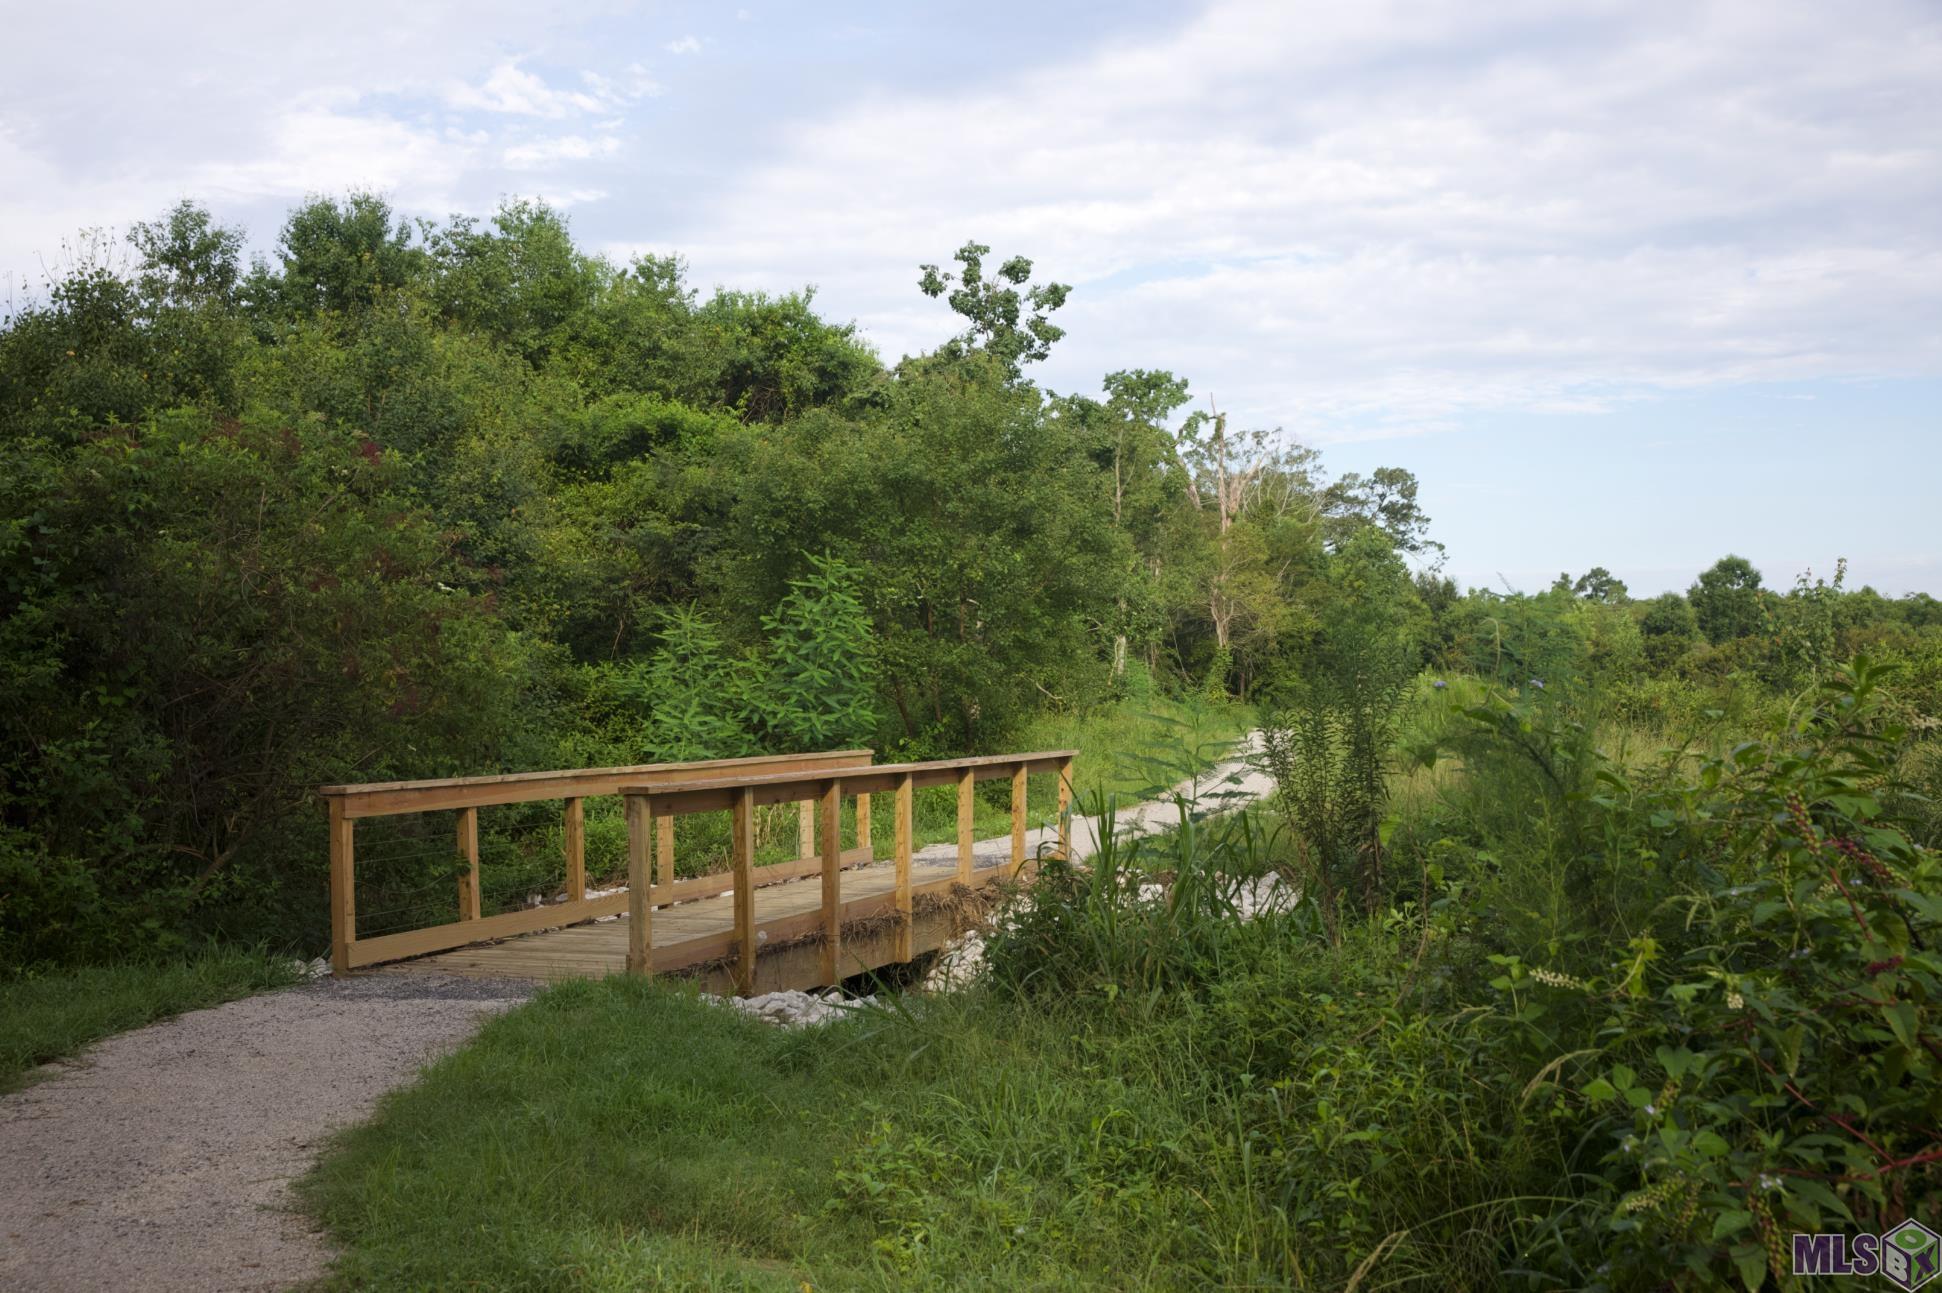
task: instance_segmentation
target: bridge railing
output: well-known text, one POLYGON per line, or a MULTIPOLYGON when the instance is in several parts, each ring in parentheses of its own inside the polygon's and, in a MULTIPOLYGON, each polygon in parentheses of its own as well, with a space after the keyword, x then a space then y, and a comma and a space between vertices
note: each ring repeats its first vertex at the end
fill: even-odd
MULTIPOLYGON (((675 880, 673 819, 666 818, 657 835, 658 882, 649 885, 642 871, 638 892, 586 897, 584 807, 586 798, 617 795, 629 788, 713 783, 721 778, 796 774, 817 775, 871 767, 872 751, 863 749, 808 754, 513 774, 451 779, 334 785, 318 788, 328 807, 332 970, 341 973, 363 966, 619 914, 637 897, 650 906, 710 896, 736 885, 773 883, 814 872, 823 865, 814 843, 813 805, 805 804, 799 819, 797 860, 754 869, 747 875, 725 873, 675 880), (456 855, 460 862, 457 921, 366 938, 357 937, 355 828, 359 819, 448 811, 456 814, 456 855), (566 901, 490 916, 481 913, 478 813, 481 807, 561 800, 566 901)), ((866 799, 856 847, 842 855, 844 866, 869 861, 871 846, 866 799)))
POLYGON ((1026 864, 1028 775, 1056 772, 1058 856, 1070 855, 1073 749, 874 766, 862 769, 806 770, 764 774, 755 770, 680 784, 646 782, 623 788, 628 844, 628 972, 647 974, 733 957, 736 989, 743 996, 753 994, 759 945, 753 892, 761 877, 755 865, 754 815, 759 807, 790 802, 820 808, 817 870, 822 881, 819 909, 763 922, 758 933, 773 946, 820 936, 822 982, 837 983, 844 924, 886 915, 896 918, 896 961, 910 960, 913 902, 919 895, 1016 876, 1026 864), (653 945, 649 839, 684 814, 730 811, 733 903, 733 929, 658 948, 653 945), (892 889, 847 900, 842 897, 840 827, 843 798, 858 799, 858 821, 867 820, 870 795, 895 795, 892 889), (930 786, 956 786, 956 870, 950 877, 912 885, 914 791, 930 786), (1004 778, 1010 779, 1010 855, 1006 865, 978 870, 974 856, 974 782, 1004 778))

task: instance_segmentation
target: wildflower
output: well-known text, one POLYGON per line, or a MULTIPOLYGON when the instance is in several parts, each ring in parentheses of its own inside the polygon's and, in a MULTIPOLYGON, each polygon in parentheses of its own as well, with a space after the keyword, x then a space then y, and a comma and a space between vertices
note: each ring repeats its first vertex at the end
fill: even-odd
POLYGON ((1544 690, 1545 685, 1542 679, 1534 677, 1529 680, 1529 685, 1538 690, 1544 690))
POLYGON ((1738 1010, 1743 1009, 1745 1004, 1743 996, 1736 990, 1729 990, 1726 997, 1726 1003, 1731 1009, 1738 1010))
POLYGON ((1444 679, 1434 679, 1432 685, 1434 689, 1441 690, 1446 689, 1448 684, 1444 679))
POLYGON ((1656 1116, 1658 1112, 1658 1108, 1656 1104, 1652 1103, 1647 1103, 1643 1108, 1643 1112, 1650 1116, 1656 1116))
POLYGON ((1764 1190, 1771 1190, 1778 1189, 1781 1183, 1779 1177, 1774 1175, 1762 1174, 1759 1179, 1760 1187, 1764 1190))

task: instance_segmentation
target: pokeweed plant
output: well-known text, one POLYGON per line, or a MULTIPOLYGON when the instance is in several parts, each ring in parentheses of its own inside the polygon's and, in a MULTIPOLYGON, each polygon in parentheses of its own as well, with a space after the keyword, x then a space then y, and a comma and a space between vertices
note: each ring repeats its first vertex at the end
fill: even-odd
POLYGON ((1782 734, 1698 763, 1696 774, 1639 786, 1616 764, 1601 767, 1592 810, 1639 826, 1637 849, 1662 859, 1666 884, 1652 925, 1610 942, 1606 971, 1582 978, 1508 954, 1496 956, 1506 1024, 1535 1047, 1561 1051, 1525 1090, 1525 1100, 1581 1113, 1589 1145, 1603 1147, 1588 1202, 1605 1237, 1570 1233, 1588 1220, 1580 1204, 1534 1223, 1523 1237, 1527 1254, 1548 1252, 1591 1287, 1636 1287, 1672 1276, 1685 1285, 1789 1283, 1793 1232, 1882 1232, 1911 1215, 1936 1227, 1942 1188, 1942 860, 1915 844, 1883 808, 1896 799, 1895 769, 1902 733, 1878 716, 1880 669, 1862 659, 1823 683, 1806 713, 1782 734), (1587 1271, 1576 1259, 1603 1250, 1607 1260, 1587 1271))

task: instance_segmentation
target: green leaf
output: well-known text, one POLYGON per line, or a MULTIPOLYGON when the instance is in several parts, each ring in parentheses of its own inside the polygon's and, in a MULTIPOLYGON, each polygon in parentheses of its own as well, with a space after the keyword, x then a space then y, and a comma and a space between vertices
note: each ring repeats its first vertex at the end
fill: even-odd
POLYGON ((1797 1073, 1806 1030, 1802 1024, 1797 1023, 1786 1031, 1782 1038, 1781 1046, 1785 1072, 1791 1077, 1797 1073))
POLYGON ((1595 1078, 1583 1088, 1583 1093, 1586 1097, 1595 1101, 1609 1100, 1617 1095, 1617 1091, 1610 1082, 1603 1078, 1595 1078))
POLYGON ((1745 1288, 1750 1291, 1758 1290, 1766 1280, 1767 1272, 1766 1252, 1759 1244, 1737 1246, 1732 1253, 1732 1259, 1745 1288))
POLYGON ((1904 1046, 1912 1049, 1916 1046, 1919 1027, 1918 1009, 1913 1003, 1902 1002, 1882 1008, 1881 1013, 1891 1029, 1904 1046))
POLYGON ((1746 1210, 1730 1209, 1720 1213, 1715 1219, 1711 1232, 1712 1240, 1719 1241, 1747 1229, 1752 1225, 1752 1214, 1746 1210))

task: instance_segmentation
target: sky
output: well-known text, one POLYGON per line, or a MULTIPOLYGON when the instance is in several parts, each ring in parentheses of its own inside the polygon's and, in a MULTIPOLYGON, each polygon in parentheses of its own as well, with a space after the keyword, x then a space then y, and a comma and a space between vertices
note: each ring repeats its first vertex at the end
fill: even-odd
POLYGON ((23 294, 74 255, 80 230, 120 231, 192 196, 268 251, 288 208, 308 194, 376 189, 410 215, 488 214, 505 197, 540 197, 565 210, 582 245, 615 256, 680 253, 698 288, 816 289, 819 309, 857 326, 887 360, 928 349, 955 331, 949 308, 916 292, 917 269, 975 238, 1076 289, 1057 319, 1069 333, 1032 375, 1058 392, 1096 392, 1107 371, 1162 367, 1189 379, 1199 406, 1317 445, 1334 472, 1408 467, 1461 582, 1527 589, 1603 564, 1643 593, 1679 588, 1728 550, 1751 558, 1776 587, 1848 559, 1850 585, 1942 594, 1942 6, 1933 0, 1497 3, 855 3, 840 5, 344 0, 326 8, 213 0, 195 5, 0 2, 10 53, 0 88, 0 282, 23 294))

